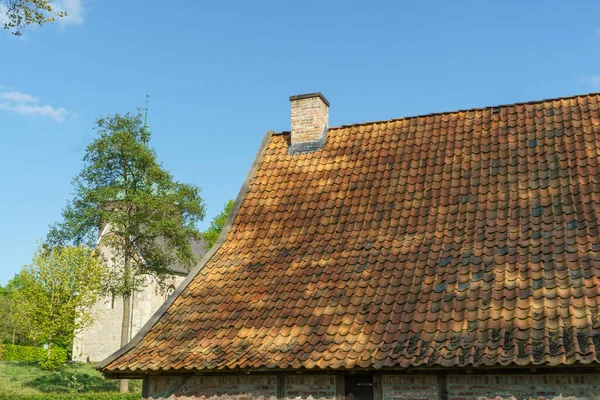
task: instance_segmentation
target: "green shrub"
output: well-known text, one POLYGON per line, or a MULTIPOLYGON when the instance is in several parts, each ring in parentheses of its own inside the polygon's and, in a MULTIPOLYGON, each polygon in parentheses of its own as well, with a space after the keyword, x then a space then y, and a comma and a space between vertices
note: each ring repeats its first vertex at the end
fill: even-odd
POLYGON ((67 351, 64 349, 55 347, 49 352, 46 351, 45 359, 39 362, 42 369, 49 370, 54 370, 59 367, 65 365, 67 358, 67 351))
POLYGON ((15 345, 7 345, 6 350, 3 356, 3 360, 8 361, 29 361, 38 362, 44 359, 46 355, 46 350, 42 348, 36 347, 25 346, 15 345))
MULTIPOLYGON (((141 396, 139 393, 129 393, 125 394, 117 393, 108 393, 88 393, 66 394, 45 394, 27 395, 19 394, 17 398, 20 400, 140 400, 141 396)), ((0 400, 14 400, 16 395, 0 394, 0 400)))
POLYGON ((4 353, 5 355, 7 345, 1 344, 0 345, 0 360, 3 360, 4 358, 4 353))
POLYGON ((39 363, 42 368, 52 370, 57 368, 65 364, 67 359, 67 350, 57 347, 53 347, 48 353, 48 350, 43 348, 37 347, 14 345, 5 345, 5 350, 3 353, 0 349, 0 359, 6 361, 27 361, 39 363))

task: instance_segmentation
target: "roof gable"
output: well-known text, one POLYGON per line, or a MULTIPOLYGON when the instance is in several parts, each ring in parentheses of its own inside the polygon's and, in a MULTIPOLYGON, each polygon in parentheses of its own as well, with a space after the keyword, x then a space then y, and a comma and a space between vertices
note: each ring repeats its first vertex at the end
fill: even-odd
POLYGON ((106 371, 183 370, 277 368, 362 368, 446 366, 551 365, 598 362, 600 343, 600 243, 597 211, 600 200, 600 107, 598 94, 331 128, 324 147, 312 153, 288 155, 288 134, 268 135, 254 169, 242 193, 220 246, 206 256, 199 270, 132 344, 102 364, 106 371))

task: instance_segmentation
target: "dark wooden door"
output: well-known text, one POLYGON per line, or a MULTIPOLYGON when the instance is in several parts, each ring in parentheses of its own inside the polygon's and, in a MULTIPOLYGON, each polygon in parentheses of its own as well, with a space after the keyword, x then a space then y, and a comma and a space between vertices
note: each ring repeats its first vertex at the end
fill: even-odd
POLYGON ((374 400, 373 379, 373 375, 347 375, 344 377, 345 395, 345 400, 374 400))

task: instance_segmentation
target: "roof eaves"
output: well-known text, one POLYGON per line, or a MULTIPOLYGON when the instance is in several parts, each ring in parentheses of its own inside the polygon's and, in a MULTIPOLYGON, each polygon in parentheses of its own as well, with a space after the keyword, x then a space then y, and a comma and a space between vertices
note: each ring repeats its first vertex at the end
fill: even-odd
POLYGON ((314 374, 329 373, 343 373, 365 371, 381 373, 416 373, 435 373, 452 371, 452 373, 488 373, 492 371, 498 373, 517 370, 524 371, 535 370, 539 372, 559 369, 564 371, 596 369, 600 368, 600 363, 593 361, 588 362, 565 364, 532 364, 520 365, 513 362, 504 365, 500 364, 488 365, 462 365, 444 366, 438 365, 410 367, 390 366, 386 367, 342 368, 307 368, 303 367, 297 368, 269 368, 265 367, 251 368, 199 369, 197 368, 160 370, 162 369, 146 369, 114 371, 110 371, 105 374, 107 378, 120 378, 125 377, 139 379, 149 375, 193 375, 200 374, 205 375, 248 374, 275 373, 310 373, 314 374))

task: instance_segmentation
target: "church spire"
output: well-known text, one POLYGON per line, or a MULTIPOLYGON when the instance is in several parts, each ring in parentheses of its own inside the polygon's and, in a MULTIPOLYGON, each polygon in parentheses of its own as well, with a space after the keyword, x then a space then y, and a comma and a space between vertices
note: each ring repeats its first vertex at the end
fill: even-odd
POLYGON ((151 131, 148 125, 148 107, 150 95, 146 94, 146 101, 145 114, 144 125, 141 131, 142 139, 144 143, 144 144, 148 144, 149 139, 151 134, 151 131))

